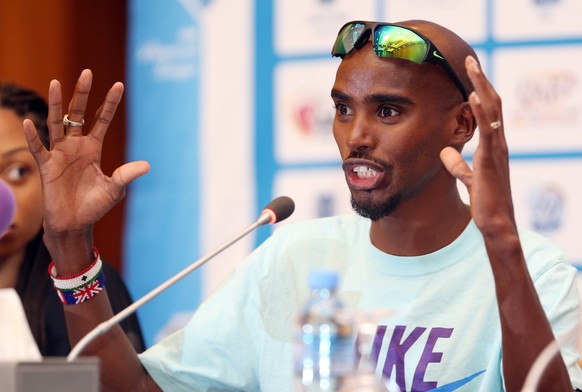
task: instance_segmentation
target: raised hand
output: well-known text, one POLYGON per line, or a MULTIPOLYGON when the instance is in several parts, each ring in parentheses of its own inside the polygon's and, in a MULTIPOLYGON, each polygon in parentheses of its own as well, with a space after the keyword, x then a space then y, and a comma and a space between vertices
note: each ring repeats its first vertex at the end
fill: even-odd
POLYGON ((485 76, 474 58, 468 57, 466 61, 467 72, 476 90, 469 97, 469 103, 479 125, 479 143, 473 158, 473 171, 467 164, 458 151, 451 147, 444 148, 441 154, 441 159, 449 172, 455 177, 462 181, 469 191, 472 217, 484 236, 495 235, 510 232, 517 235, 510 185, 508 149, 505 137, 502 115, 501 99, 485 76))
MULTIPOLYGON (((441 153, 441 159, 449 172, 465 184, 470 194, 471 215, 483 235, 494 278, 502 332, 503 364, 505 387, 508 392, 520 391, 531 367, 541 351, 550 343, 555 342, 553 333, 528 271, 516 225, 510 186, 508 149, 504 133, 501 105, 501 100, 473 58, 468 56, 466 63, 468 74, 475 88, 468 101, 479 125, 479 143, 473 158, 473 171, 457 151, 447 146, 441 153), (530 326, 536 325, 535 333, 530 326)), ((572 390, 567 370, 561 356, 554 356, 546 369, 539 390, 572 390)))
POLYGON ((92 84, 92 74, 90 70, 84 70, 78 79, 73 96, 68 109, 67 125, 63 123, 61 84, 56 80, 51 81, 48 95, 49 107, 48 124, 50 135, 51 150, 44 149, 31 120, 25 120, 24 126, 30 149, 34 156, 39 167, 42 179, 45 214, 45 231, 53 234, 80 231, 95 223, 123 198, 128 183, 148 172, 149 166, 147 162, 141 161, 129 163, 117 168, 109 178, 100 168, 103 140, 123 94, 123 84, 118 82, 113 85, 107 94, 103 103, 96 113, 93 125, 87 134, 83 134, 83 127, 85 111, 92 84))
MULTIPOLYGON (((92 82, 92 73, 85 69, 78 79, 73 96, 68 107, 68 113, 63 118, 61 86, 57 80, 51 80, 48 99, 49 107, 48 121, 50 149, 44 147, 32 122, 25 119, 24 127, 30 149, 39 167, 43 189, 44 225, 44 242, 53 258, 56 276, 77 276, 95 261, 93 241, 93 225, 123 198, 128 184, 149 171, 149 164, 144 161, 131 162, 117 168, 110 177, 103 173, 100 166, 104 138, 123 94, 123 84, 115 83, 108 92, 88 132, 84 132, 84 117, 92 82)), ((108 334, 107 338, 93 343, 88 349, 89 355, 101 355, 102 384, 104 390, 160 390, 144 370, 130 342, 120 326, 115 326, 108 334)), ((64 305, 68 336, 73 345, 102 322, 114 316, 107 295, 101 294, 81 303, 64 305)))

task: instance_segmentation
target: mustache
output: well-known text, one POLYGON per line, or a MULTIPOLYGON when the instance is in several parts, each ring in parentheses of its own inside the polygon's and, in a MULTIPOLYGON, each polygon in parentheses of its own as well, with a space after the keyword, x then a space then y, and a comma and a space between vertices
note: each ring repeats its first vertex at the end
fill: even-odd
POLYGON ((375 157, 371 155, 366 152, 353 151, 349 153, 349 154, 344 160, 344 162, 349 159, 359 159, 368 160, 373 162, 381 167, 385 170, 386 170, 392 166, 387 162, 381 159, 375 157))

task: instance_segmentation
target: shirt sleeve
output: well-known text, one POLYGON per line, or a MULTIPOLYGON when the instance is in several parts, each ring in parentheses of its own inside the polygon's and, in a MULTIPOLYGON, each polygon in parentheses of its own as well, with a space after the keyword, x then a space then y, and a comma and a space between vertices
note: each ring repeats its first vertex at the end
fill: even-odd
POLYGON ((577 271, 566 259, 562 252, 554 246, 549 246, 537 251, 534 259, 543 259, 547 263, 541 268, 536 268, 536 272, 532 277, 541 302, 552 328, 556 340, 560 346, 563 359, 568 369, 572 383, 574 388, 582 388, 582 370, 578 364, 579 356, 576 344, 577 331, 579 327, 579 298, 577 284, 577 271))
POLYGON ((261 321, 258 299, 260 288, 259 277, 249 271, 248 264, 228 276, 222 284, 196 311, 189 323, 182 329, 169 336, 140 355, 140 359, 145 368, 163 390, 174 391, 188 391, 239 390, 249 391, 258 390, 258 382, 256 365, 259 361, 259 347, 264 334, 264 328, 261 321))

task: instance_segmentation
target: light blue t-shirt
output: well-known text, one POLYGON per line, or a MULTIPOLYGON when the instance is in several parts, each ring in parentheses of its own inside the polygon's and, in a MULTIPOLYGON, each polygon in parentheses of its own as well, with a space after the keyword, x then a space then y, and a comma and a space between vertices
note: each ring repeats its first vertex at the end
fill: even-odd
MULTIPOLYGON (((309 296, 307 277, 310 270, 317 267, 332 268, 340 272, 339 296, 359 313, 381 311, 373 351, 380 372, 394 380, 406 391, 473 391, 490 392, 503 390, 501 334, 493 277, 481 234, 472 221, 453 243, 431 254, 413 257, 398 257, 381 252, 371 244, 369 237, 370 221, 354 214, 290 224, 280 228, 245 260, 199 308, 187 326, 140 355, 141 362, 162 389, 168 391, 268 391, 279 392, 292 390, 292 332, 299 310, 309 296)), ((555 334, 558 338, 567 334, 578 324, 578 296, 576 286, 576 270, 566 262, 563 253, 547 239, 527 230, 521 230, 520 235, 529 270, 555 334)), ((582 372, 577 365, 578 355, 574 340, 561 349, 574 386, 582 388, 582 372)))

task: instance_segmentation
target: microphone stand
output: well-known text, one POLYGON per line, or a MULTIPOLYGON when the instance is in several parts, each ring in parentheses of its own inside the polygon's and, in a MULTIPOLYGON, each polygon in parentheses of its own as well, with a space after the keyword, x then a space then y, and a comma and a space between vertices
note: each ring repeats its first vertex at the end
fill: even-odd
POLYGON ((273 218, 273 212, 269 210, 265 210, 255 222, 240 232, 208 254, 201 258, 172 277, 111 318, 99 324, 79 341, 73 348, 67 357, 67 362, 73 362, 80 354, 93 340, 109 331, 112 327, 125 318, 133 313, 140 307, 183 278, 187 275, 201 266, 233 244, 260 226, 269 223, 273 223, 277 220, 273 218))

